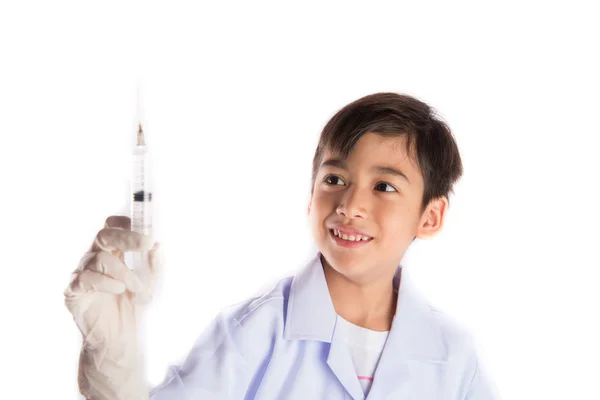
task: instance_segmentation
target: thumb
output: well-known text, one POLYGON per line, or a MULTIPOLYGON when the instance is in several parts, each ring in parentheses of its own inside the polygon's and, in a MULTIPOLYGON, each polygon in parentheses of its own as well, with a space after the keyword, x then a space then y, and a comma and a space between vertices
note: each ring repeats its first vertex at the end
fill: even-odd
POLYGON ((137 276, 143 283, 145 287, 144 293, 136 293, 136 304, 141 305, 148 304, 154 296, 161 271, 162 271, 163 261, 162 253, 160 249, 160 245, 157 241, 147 253, 148 261, 145 268, 140 270, 135 271, 137 276))
POLYGON ((163 254, 160 247, 160 243, 156 242, 153 246, 148 253, 148 264, 150 279, 153 281, 149 283, 153 288, 153 285, 159 277, 162 272, 163 267, 164 263, 163 254))

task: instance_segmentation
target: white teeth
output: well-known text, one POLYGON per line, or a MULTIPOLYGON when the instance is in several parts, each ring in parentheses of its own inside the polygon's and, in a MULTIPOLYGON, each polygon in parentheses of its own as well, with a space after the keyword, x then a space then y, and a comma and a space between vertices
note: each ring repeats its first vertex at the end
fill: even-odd
POLYGON ((352 241, 359 241, 364 240, 362 241, 367 241, 371 238, 365 236, 359 235, 356 236, 352 235, 340 234, 340 232, 334 229, 333 228, 334 235, 335 235, 345 240, 352 241))

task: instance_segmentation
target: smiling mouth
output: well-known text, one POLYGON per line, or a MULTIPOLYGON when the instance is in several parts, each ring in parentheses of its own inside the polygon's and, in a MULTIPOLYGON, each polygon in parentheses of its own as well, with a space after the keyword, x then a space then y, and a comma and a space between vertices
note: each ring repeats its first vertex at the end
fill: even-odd
POLYGON ((353 241, 368 241, 372 239, 373 238, 365 235, 351 235, 343 233, 335 229, 330 229, 330 233, 344 240, 353 241))
POLYGON ((373 238, 371 237, 359 235, 356 236, 352 235, 348 235, 342 234, 338 231, 333 229, 329 229, 330 235, 337 245, 344 247, 348 247, 352 248, 366 245, 367 244, 372 241, 373 238))

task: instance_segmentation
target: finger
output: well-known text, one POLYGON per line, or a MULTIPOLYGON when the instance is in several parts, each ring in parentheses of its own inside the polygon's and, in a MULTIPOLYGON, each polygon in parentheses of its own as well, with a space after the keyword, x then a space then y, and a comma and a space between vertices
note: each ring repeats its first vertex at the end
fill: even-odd
POLYGON ((163 255, 160 249, 160 243, 156 242, 148 253, 149 267, 152 275, 156 275, 162 270, 163 264, 163 255))
POLYGON ((105 228, 116 228, 123 229, 128 231, 131 230, 131 220, 129 217, 125 216, 110 216, 106 219, 105 224, 105 228))
POLYGON ((159 244, 155 243, 153 247, 148 252, 148 263, 146 267, 134 270, 134 272, 138 277, 143 284, 147 291, 152 292, 154 291, 159 273, 162 268, 162 260, 161 253, 159 250, 159 244))
POLYGON ((121 282, 100 273, 87 270, 85 270, 76 277, 71 284, 68 291, 75 294, 78 294, 92 291, 97 292, 104 292, 116 294, 121 294, 126 290, 125 285, 121 282))
MULTIPOLYGON (((131 231, 131 219, 126 216, 122 216, 116 215, 118 216, 109 216, 105 221, 105 228, 109 228, 122 229, 127 231, 131 231)), ((119 250, 115 250, 110 253, 124 262, 124 252, 119 250)))
POLYGON ((97 253, 93 252, 91 249, 85 253, 84 254, 81 258, 78 264, 76 269, 73 272, 73 277, 75 277, 77 273, 78 273, 82 272, 85 268, 85 267, 95 255, 97 253))
POLYGON ((124 263, 125 261, 125 253, 119 250, 116 250, 111 252, 113 256, 117 258, 124 263))
POLYGON ((106 252, 98 252, 90 261, 86 266, 84 270, 100 273, 121 282, 125 285, 126 289, 132 292, 138 292, 144 290, 145 286, 138 278, 133 271, 128 268, 121 260, 106 252))
POLYGON ((137 232, 129 231, 117 228, 105 228, 98 232, 94 241, 93 248, 95 250, 102 250, 108 252, 119 251, 123 252, 130 251, 147 251, 152 248, 153 242, 149 236, 143 235, 137 232))

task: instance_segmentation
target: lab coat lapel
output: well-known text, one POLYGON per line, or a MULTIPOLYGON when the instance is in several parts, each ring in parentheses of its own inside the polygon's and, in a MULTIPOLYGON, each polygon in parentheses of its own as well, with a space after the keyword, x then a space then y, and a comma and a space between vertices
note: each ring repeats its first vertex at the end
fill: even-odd
MULTIPOLYGON (((367 398, 379 400, 393 395, 397 397, 406 390, 410 379, 410 367, 412 362, 439 363, 447 363, 447 350, 443 336, 427 301, 413 284, 405 268, 399 266, 393 279, 393 286, 399 290, 396 312, 388 338, 374 376, 374 380, 367 398)), ((284 332, 284 338, 291 340, 314 340, 329 343, 327 362, 336 377, 354 399, 363 399, 364 395, 347 346, 342 329, 337 329, 337 318, 325 279, 320 251, 315 258, 293 278, 289 294, 284 332)))
POLYGON ((349 394, 356 400, 364 400, 364 393, 359 381, 347 344, 345 340, 345 335, 341 325, 336 323, 328 355, 327 362, 333 372, 349 394))
POLYGON ((328 289, 320 259, 320 252, 312 261, 293 278, 288 299, 284 332, 284 338, 292 340, 315 340, 331 343, 336 320, 336 313, 328 289))
POLYGON ((294 277, 291 287, 289 296, 284 334, 284 338, 291 340, 315 340, 328 343, 329 347, 326 361, 333 373, 349 394, 356 400, 364 400, 364 394, 359 381, 346 343, 344 339, 344 332, 336 323, 337 317, 326 282, 319 252, 311 262, 294 277))
POLYGON ((398 296, 396 312, 388 338, 374 376, 374 380, 369 393, 368 399, 384 399, 392 396, 396 398, 406 391, 411 376, 409 367, 412 362, 431 363, 446 363, 448 356, 447 349, 442 334, 428 303, 414 285, 405 268, 399 267, 394 278, 394 286, 398 288, 398 296))

